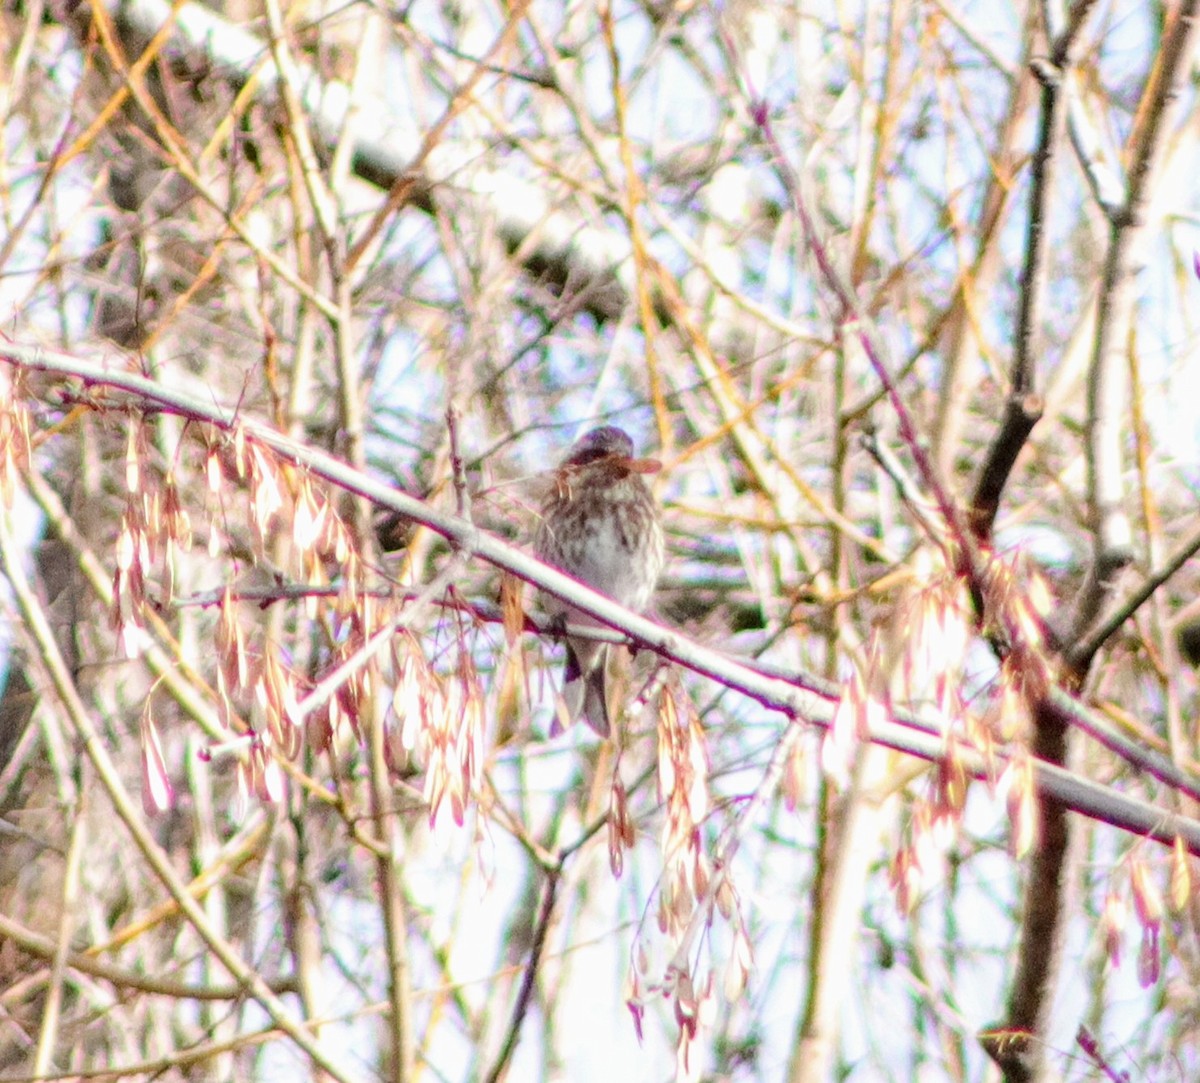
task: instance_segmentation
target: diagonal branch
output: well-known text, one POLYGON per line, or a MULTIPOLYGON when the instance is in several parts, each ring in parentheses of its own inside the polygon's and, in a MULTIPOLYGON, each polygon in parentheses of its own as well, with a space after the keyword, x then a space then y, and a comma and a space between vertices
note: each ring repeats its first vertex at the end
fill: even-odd
MULTIPOLYGON (((107 982, 122 994, 132 991, 158 996, 191 1001, 237 1001, 245 996, 245 988, 240 983, 200 984, 159 975, 153 976, 122 968, 84 952, 68 951, 65 955, 65 965, 70 969, 107 982)), ((22 952, 46 961, 52 961, 59 949, 54 940, 31 930, 0 912, 0 935, 22 952)), ((298 980, 293 976, 272 979, 267 983, 274 993, 281 995, 298 993, 298 980)))
POLYGON ((487 1083, 497 1083, 504 1078, 512 1056, 515 1050, 522 1026, 532 1000, 540 965, 553 916, 562 874, 561 862, 555 867, 547 870, 544 892, 536 923, 533 939, 519 992, 501 1050, 494 1064, 484 1077, 487 1083))
POLYGON ((1075 672, 1087 672, 1095 656, 1121 627, 1154 593, 1162 585, 1185 566, 1200 550, 1200 531, 1196 531, 1182 542, 1160 568, 1148 574, 1140 584, 1098 624, 1072 646, 1067 653, 1067 660, 1075 672))
MULTIPOLYGON (((430 528, 468 555, 475 556, 570 603, 579 610, 624 633, 637 644, 790 718, 823 728, 831 724, 838 701, 838 692, 799 674, 776 675, 691 640, 629 610, 479 528, 355 470, 325 452, 303 444, 233 410, 192 397, 125 370, 111 370, 58 352, 0 343, 0 357, 28 368, 109 391, 104 401, 110 408, 166 411, 207 423, 232 435, 238 429, 315 476, 430 528)), ((1055 765, 1035 763, 1036 786, 1068 808, 1127 830, 1169 843, 1178 835, 1200 855, 1200 824, 1078 777, 1055 765)), ((937 725, 896 710, 891 717, 871 720, 870 740, 931 762, 942 760, 945 750, 944 736, 937 725)), ((1052 708, 1102 738, 1107 746, 1121 748, 1119 737, 1062 691, 1050 693, 1052 708)), ((1198 782, 1176 766, 1144 752, 1140 765, 1179 790, 1195 793, 1198 782)), ((966 768, 979 779, 994 777, 995 766, 976 758, 966 768)))

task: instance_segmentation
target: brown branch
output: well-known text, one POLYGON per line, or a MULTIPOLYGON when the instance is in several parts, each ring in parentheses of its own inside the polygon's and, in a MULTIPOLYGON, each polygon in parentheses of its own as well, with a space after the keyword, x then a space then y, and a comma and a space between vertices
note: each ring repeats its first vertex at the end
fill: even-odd
POLYGON ((80 871, 87 834, 86 789, 77 787, 74 807, 69 811, 70 837, 66 858, 61 897, 58 934, 52 957, 47 991, 42 1010, 42 1019, 33 1066, 33 1075, 40 1076, 49 1075, 57 1042, 64 993, 63 989, 74 922, 76 918, 80 883, 80 871))
POLYGON ((124 1083, 142 1077, 149 1079, 161 1078, 172 1068, 184 1068, 201 1063, 206 1070, 219 1063, 222 1054, 244 1051, 277 1040, 280 1032, 274 1027, 266 1027, 226 1039, 209 1041, 181 1049, 175 1049, 159 1057, 142 1061, 118 1062, 110 1061, 102 1068, 73 1067, 67 1072, 36 1077, 21 1077, 5 1073, 5 1083, 79 1083, 84 1080, 100 1083, 124 1083))
MULTIPOLYGON (((68 951, 65 957, 66 966, 73 970, 107 982, 117 990, 129 990, 181 1000, 212 1001, 235 1001, 247 995, 244 986, 238 983, 214 984, 197 984, 164 977, 155 977, 122 968, 106 962, 84 952, 68 951)), ((24 953, 49 962, 54 959, 57 948, 55 941, 31 930, 0 912, 0 935, 24 953)), ((299 990, 296 978, 272 978, 267 984, 276 995, 294 994, 299 990)))
POLYGON ((415 1049, 407 915, 401 879, 401 848, 396 837, 397 828, 387 765, 385 761, 383 711, 377 711, 369 723, 369 746, 368 777, 371 814, 375 828, 383 844, 375 859, 376 882, 381 902, 388 976, 389 1011, 387 1020, 393 1079, 400 1083, 407 1083, 415 1077, 415 1049))
POLYGON ((1038 139, 1031 162, 1031 186, 1025 250, 1018 291, 1019 306, 1009 378, 1009 394, 1001 427, 993 439, 977 479, 969 511, 971 527, 982 542, 990 539, 1004 489, 1020 451, 1042 414, 1044 403, 1037 391, 1037 362, 1044 350, 1041 327, 1050 258, 1045 230, 1058 153, 1062 140, 1067 89, 1078 38, 1094 0, 1080 0, 1069 10, 1066 27, 1053 38, 1049 60, 1036 60, 1030 65, 1041 85, 1038 139))
POLYGON ((1121 627, 1152 596, 1155 591, 1184 567, 1200 550, 1200 530, 1182 543, 1160 568, 1148 574, 1142 582, 1098 624, 1066 652, 1067 660, 1073 671, 1081 673, 1088 671, 1095 656, 1121 627))
POLYGON ((1001 426, 990 444, 977 478, 968 513, 971 528, 981 542, 990 541, 1003 492, 1020 453, 1043 413, 1044 403, 1042 396, 1032 393, 1011 393, 1006 403, 1001 426))
MULTIPOLYGON (((1072 840, 1067 806, 1055 796, 1038 792, 1039 836, 1029 863, 1029 877, 1024 889, 1020 941, 1016 971, 1011 983, 1004 1029, 1035 1035, 1034 1040, 988 1050, 1003 1071, 1006 1083, 1024 1083, 1040 1075, 1044 1043, 1040 1038, 1048 1033, 1052 1020, 1050 1016, 1067 922, 1067 897, 1073 868, 1068 856, 1072 840)), ((1036 715, 1030 750, 1038 758, 1054 764, 1066 763, 1069 729, 1066 718, 1045 702, 1036 715)))
POLYGON ((495 1063, 485 1077, 488 1083, 498 1083, 503 1078, 516 1047, 524 1019, 531 1003, 540 964, 551 923, 561 877, 561 867, 553 869, 548 869, 542 902, 537 919, 527 965, 524 970, 521 985, 503 1045, 495 1063))
MULTIPOLYGON (((939 377, 935 411, 930 435, 936 464, 946 475, 951 473, 962 447, 962 436, 967 417, 967 404, 981 357, 980 310, 999 287, 1003 257, 1001 242, 1005 223, 1013 211, 1017 191, 1014 181, 1027 158, 1025 127, 1036 84, 1029 61, 1030 46, 1026 44, 1023 56, 1008 74, 1009 94, 998 129, 995 145, 986 152, 990 167, 977 214, 972 222, 974 249, 972 261, 959 269, 950 302, 908 356, 915 359, 941 344, 942 371, 939 377)), ((1022 41, 1032 38, 1036 17, 1033 4, 1027 4, 1020 33, 1022 41)), ((945 13, 954 5, 940 5, 945 13)))
MULTIPOLYGON (((1038 138, 1031 164, 1031 189, 1024 258, 1018 285, 1018 311, 1012 364, 1010 370, 1010 395, 1018 399, 1035 392, 1037 385, 1036 365, 1040 354, 1041 320, 1049 261, 1047 239, 1045 234, 1048 205, 1053 188, 1056 156, 1062 141, 1063 114, 1062 69, 1036 60, 1031 66, 1041 85, 1041 96, 1038 138)), ((1063 67, 1070 63, 1069 56, 1064 56, 1063 67)))

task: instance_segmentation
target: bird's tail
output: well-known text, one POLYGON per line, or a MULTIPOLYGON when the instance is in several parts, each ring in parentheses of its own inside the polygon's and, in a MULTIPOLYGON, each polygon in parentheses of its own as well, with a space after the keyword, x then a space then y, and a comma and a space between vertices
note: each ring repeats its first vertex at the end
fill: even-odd
POLYGON ((568 718, 571 723, 581 718, 601 737, 609 737, 610 728, 606 691, 607 645, 589 642, 577 646, 568 643, 564 675, 563 698, 568 718))

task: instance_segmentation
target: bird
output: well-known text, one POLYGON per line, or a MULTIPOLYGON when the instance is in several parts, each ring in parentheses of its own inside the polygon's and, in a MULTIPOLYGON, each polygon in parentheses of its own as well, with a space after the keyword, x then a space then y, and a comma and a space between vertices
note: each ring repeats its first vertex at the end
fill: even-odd
MULTIPOLYGON (((634 444, 627 433, 616 426, 603 426, 587 432, 573 445, 556 470, 550 492, 545 500, 534 546, 540 559, 635 611, 643 613, 652 598, 664 561, 664 537, 659 509, 642 475, 661 469, 657 460, 634 458, 634 444)), ((602 738, 612 731, 605 684, 609 645, 594 640, 567 635, 562 698, 571 723, 581 718, 602 738)), ((548 616, 562 624, 602 626, 600 622, 560 600, 544 595, 548 616)))

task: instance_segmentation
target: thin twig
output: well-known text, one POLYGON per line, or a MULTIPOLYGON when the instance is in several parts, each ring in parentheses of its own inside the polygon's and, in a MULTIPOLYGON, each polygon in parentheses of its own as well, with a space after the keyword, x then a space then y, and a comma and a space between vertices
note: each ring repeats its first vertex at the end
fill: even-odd
POLYGON ((539 967, 552 921, 554 908, 561 877, 561 868, 547 870, 542 902, 538 916, 528 960, 524 970, 521 985, 502 1047, 495 1063, 485 1077, 487 1083, 496 1083, 503 1078, 516 1047, 524 1019, 532 1002, 539 967))
POLYGON ((467 482, 464 459, 462 455, 459 425, 462 414, 457 402, 452 401, 446 411, 446 419, 452 480, 454 488, 457 514, 462 518, 468 521, 472 519, 471 496, 467 482))
POLYGON ((380 895, 384 929, 384 939, 388 968, 388 994, 390 1009, 387 1020, 393 1077, 397 1083, 408 1083, 415 1077, 416 1053, 408 943, 407 912, 404 899, 400 863, 401 851, 396 836, 397 826, 392 804, 388 768, 384 749, 386 736, 383 711, 374 711, 369 722, 369 787, 371 816, 382 845, 375 857, 376 885, 380 895))
POLYGON ((1152 596, 1155 591, 1184 567, 1200 550, 1200 530, 1180 545, 1161 568, 1152 572, 1096 626, 1068 650, 1067 659, 1074 672, 1087 672, 1095 655, 1133 614, 1152 596))
POLYGON ((34 1077, 50 1075, 61 1015, 64 985, 79 892, 81 866, 87 832, 86 788, 77 787, 76 802, 69 814, 70 840, 66 858, 60 906, 58 937, 51 960, 51 967, 42 1009, 42 1019, 33 1066, 34 1077))
MULTIPOLYGON (((240 983, 204 984, 177 980, 169 977, 148 975, 116 966, 85 952, 67 951, 64 964, 72 970, 105 981, 118 991, 125 990, 181 1000, 208 1001, 237 1001, 245 996, 246 989, 240 983)), ((54 960, 57 949, 57 942, 28 928, 0 912, 0 935, 23 953, 50 962, 54 960)), ((294 994, 299 990, 295 976, 264 979, 273 992, 280 995, 294 994)))

